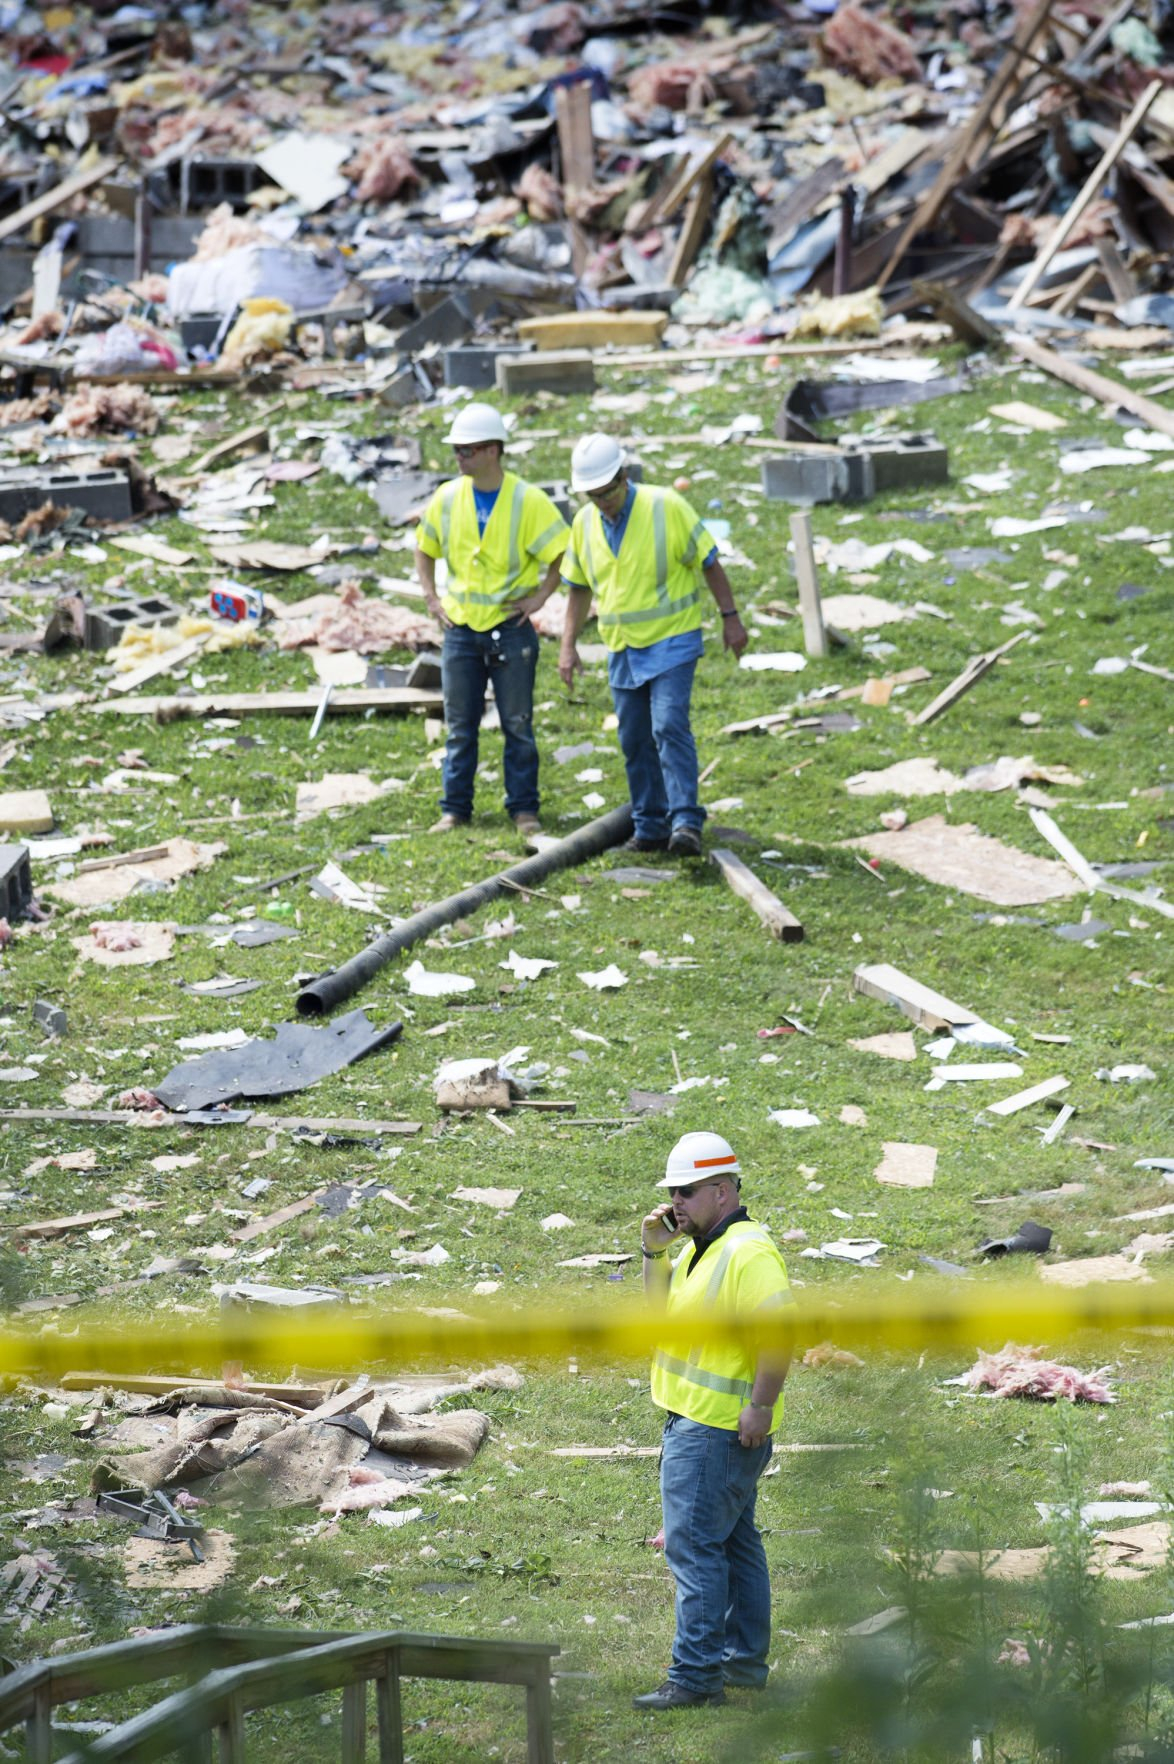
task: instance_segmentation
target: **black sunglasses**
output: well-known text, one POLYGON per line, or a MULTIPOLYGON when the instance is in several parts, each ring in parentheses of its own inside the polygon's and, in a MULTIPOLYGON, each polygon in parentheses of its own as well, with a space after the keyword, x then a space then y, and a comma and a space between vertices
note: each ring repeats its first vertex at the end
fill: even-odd
POLYGON ((722 1180, 722 1178, 714 1178, 683 1186, 669 1186, 669 1194, 673 1198, 691 1199, 698 1190, 709 1185, 716 1180, 722 1180))
POLYGON ((587 491, 586 495, 593 500, 604 499, 611 495, 620 485, 623 477, 622 471, 607 485, 601 488, 587 491))

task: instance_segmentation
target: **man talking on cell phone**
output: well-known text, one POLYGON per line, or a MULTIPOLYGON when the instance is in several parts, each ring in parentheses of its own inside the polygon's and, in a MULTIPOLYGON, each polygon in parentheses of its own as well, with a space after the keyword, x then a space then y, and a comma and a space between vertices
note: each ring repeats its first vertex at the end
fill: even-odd
MULTIPOLYGON (((657 1712, 724 1702, 726 1687, 763 1688, 767 1679, 770 1632, 770 1582, 763 1543, 755 1521, 757 1486, 771 1456, 771 1436, 783 1418, 782 1388, 790 1359, 783 1348, 756 1354, 716 1329, 712 1345, 694 1346, 684 1359, 666 1346, 655 1351, 651 1376, 651 1400, 666 1412, 661 1455, 661 1488, 665 1557, 676 1582, 675 1634, 669 1675, 657 1690, 633 1698, 635 1707, 657 1712)), ((667 1322, 695 1326, 701 1315, 749 1317, 793 1304, 783 1258, 764 1227, 752 1220, 740 1200, 741 1166, 727 1140, 712 1132, 685 1134, 672 1149, 660 1187, 668 1190, 668 1200, 652 1208, 641 1224, 645 1292, 664 1303, 667 1322), (669 1257, 670 1246, 690 1240, 674 1262, 669 1257)))

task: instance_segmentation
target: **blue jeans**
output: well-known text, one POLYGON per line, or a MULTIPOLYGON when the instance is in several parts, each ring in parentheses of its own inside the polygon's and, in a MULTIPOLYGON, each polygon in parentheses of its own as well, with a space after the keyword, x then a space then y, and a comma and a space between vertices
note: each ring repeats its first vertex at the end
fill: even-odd
POLYGON ((696 662, 691 660, 654 677, 642 686, 630 689, 611 686, 627 776, 636 836, 647 839, 664 839, 674 827, 685 826, 700 830, 706 815, 698 803, 698 757, 688 715, 696 662))
POLYGON ((770 1631, 770 1584, 764 1548, 755 1523, 757 1484, 771 1457, 771 1441, 757 1448, 743 1448, 736 1433, 671 1415, 664 1428, 661 1465, 661 1490, 666 1560, 676 1581, 676 1628, 669 1679, 691 1691, 712 1694, 725 1684, 759 1686, 766 1682, 770 1631))
POLYGON ((539 753, 533 730, 533 692, 538 652, 538 637, 529 621, 508 621, 485 633, 457 624, 445 630, 442 659, 442 678, 447 740, 443 772, 442 811, 467 821, 472 815, 478 755, 478 737, 488 684, 492 686, 504 738, 505 809, 511 817, 523 813, 537 814, 539 807, 539 753))

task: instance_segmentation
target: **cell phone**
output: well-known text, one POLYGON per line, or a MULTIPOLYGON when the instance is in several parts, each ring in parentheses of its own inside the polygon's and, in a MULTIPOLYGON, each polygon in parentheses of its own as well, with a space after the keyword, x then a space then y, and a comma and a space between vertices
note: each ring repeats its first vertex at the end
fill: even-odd
POLYGON ((679 1228, 674 1210, 670 1207, 662 1216, 662 1221, 670 1230, 675 1231, 679 1228))

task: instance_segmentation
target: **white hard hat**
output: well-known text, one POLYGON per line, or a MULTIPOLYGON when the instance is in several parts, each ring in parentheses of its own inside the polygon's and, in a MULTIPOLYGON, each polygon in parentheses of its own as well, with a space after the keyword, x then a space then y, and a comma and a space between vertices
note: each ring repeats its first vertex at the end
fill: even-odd
POLYGON ((500 413, 493 407, 485 403, 470 402, 456 415, 446 439, 450 445, 468 445, 492 441, 507 442, 508 432, 500 413))
POLYGON ((617 477, 624 465, 624 451, 616 440, 600 432, 583 437, 576 445, 571 456, 571 482, 575 492, 586 492, 603 488, 617 477))
POLYGON ((716 1133, 705 1131, 696 1131, 684 1135, 671 1150, 668 1157, 665 1176, 657 1186, 681 1187, 719 1176, 740 1177, 740 1164, 728 1141, 716 1133))

